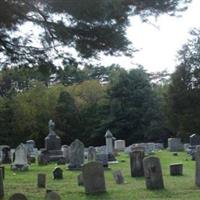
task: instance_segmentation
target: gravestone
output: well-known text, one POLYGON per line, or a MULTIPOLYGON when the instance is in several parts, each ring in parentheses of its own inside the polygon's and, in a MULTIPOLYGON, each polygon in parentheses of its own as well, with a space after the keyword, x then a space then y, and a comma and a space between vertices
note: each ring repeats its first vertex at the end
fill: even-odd
POLYGON ((35 141, 33 140, 30 140, 26 141, 25 145, 27 150, 28 158, 29 162, 31 163, 35 163, 36 159, 35 160, 36 155, 35 148, 35 141))
POLYGON ((69 169, 72 170, 80 169, 84 162, 84 145, 80 140, 76 139, 75 141, 71 143, 70 148, 70 162, 68 166, 69 169))
POLYGON ((37 177, 37 187, 40 188, 45 188, 46 186, 46 174, 42 173, 39 173, 37 177))
POLYGON ((24 194, 18 193, 16 193, 12 195, 9 199, 10 200, 27 200, 26 196, 24 194))
POLYGON ((200 145, 200 135, 198 134, 193 134, 191 135, 190 136, 190 145, 193 146, 200 145))
POLYGON ((3 177, 3 172, 1 168, 0 170, 0 198, 3 198, 4 196, 4 190, 3 177))
POLYGON ((16 149, 15 152, 15 159, 13 164, 12 162, 11 168, 12 170, 16 170, 23 171, 28 170, 28 166, 27 151, 25 146, 23 146, 25 145, 21 143, 16 149))
POLYGON ((116 184, 123 184, 124 182, 124 178, 121 171, 119 170, 113 172, 113 176, 115 180, 116 184))
POLYGON ((159 158, 151 156, 143 159, 144 172, 146 183, 147 190, 148 189, 163 189, 164 187, 162 172, 159 158))
POLYGON ((182 143, 180 138, 168 138, 168 147, 169 151, 174 152, 179 151, 183 151, 184 149, 184 147, 182 143))
POLYGON ((114 142, 114 146, 115 150, 120 151, 124 151, 125 147, 126 147, 125 144, 125 140, 117 140, 114 142))
POLYGON ((70 155, 70 147, 67 145, 62 145, 62 149, 63 155, 65 162, 65 163, 69 163, 70 155))
POLYGON ((45 200, 61 200, 61 198, 58 193, 57 193, 53 191, 49 192, 47 192, 45 196, 45 200))
POLYGON ((1 158, 1 163, 4 164, 10 164, 11 162, 11 150, 10 146, 6 145, 2 145, 0 146, 1 158))
POLYGON ((183 164, 179 163, 174 163, 176 164, 170 164, 170 175, 173 176, 183 175, 183 164))
POLYGON ((96 161, 96 151, 94 147, 92 146, 91 145, 88 149, 88 162, 92 161, 96 161))
POLYGON ((82 171, 84 183, 85 191, 88 194, 92 194, 104 192, 106 191, 105 181, 104 174, 104 170, 102 164, 101 164, 97 162, 89 162, 82 167, 82 171))
POLYGON ((83 186, 84 184, 83 177, 82 173, 78 175, 77 178, 78 186, 83 186))
POLYGON ((113 144, 114 138, 111 132, 109 131, 111 130, 107 130, 106 135, 105 133, 106 143, 106 154, 108 154, 108 161, 116 161, 115 156, 114 158, 113 144))
POLYGON ((2 174, 4 180, 5 178, 5 167, 4 166, 0 166, 0 170, 2 170, 2 174))
POLYGON ((54 181, 56 179, 63 179, 63 170, 61 168, 57 167, 53 170, 53 177, 54 181))
POLYGON ((197 145, 196 148, 195 158, 196 162, 195 175, 195 182, 196 186, 200 187, 200 145, 197 145))
POLYGON ((145 154, 144 156, 144 151, 142 150, 133 150, 130 154, 130 160, 131 176, 134 177, 139 177, 144 176, 143 161, 145 154))
POLYGON ((38 155, 38 165, 47 165, 49 162, 49 158, 47 150, 43 149, 39 152, 41 153, 38 155))
POLYGON ((106 154, 97 154, 96 157, 96 161, 100 163, 101 163, 104 168, 108 168, 108 155, 106 154))
POLYGON ((49 124, 48 125, 49 129, 49 133, 47 137, 45 139, 45 148, 48 153, 49 159, 49 161, 58 161, 62 159, 64 159, 63 154, 63 152, 61 150, 61 140, 59 136, 57 135, 56 134, 54 130, 55 128, 55 123, 51 120, 49 120, 49 124))

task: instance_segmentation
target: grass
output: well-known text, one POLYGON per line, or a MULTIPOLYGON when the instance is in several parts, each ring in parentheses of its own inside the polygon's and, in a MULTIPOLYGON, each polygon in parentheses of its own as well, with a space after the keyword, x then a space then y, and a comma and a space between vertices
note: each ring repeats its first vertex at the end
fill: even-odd
POLYGON ((119 163, 110 165, 111 170, 106 170, 105 172, 107 192, 103 194, 95 195, 86 195, 84 192, 84 187, 77 185, 77 176, 81 171, 68 171, 64 165, 59 166, 63 169, 64 175, 64 180, 52 180, 52 172, 56 164, 51 164, 47 166, 39 166, 36 164, 31 165, 30 170, 26 172, 21 172, 13 173, 10 169, 10 165, 5 165, 5 177, 4 184, 5 196, 4 200, 8 200, 13 193, 20 192, 25 194, 29 200, 43 200, 44 198, 46 189, 38 189, 36 185, 37 173, 47 173, 47 189, 51 189, 57 191, 60 195, 62 200, 70 199, 71 200, 157 200, 161 199, 178 200, 197 200, 200 196, 200 188, 197 188, 194 183, 195 169, 195 162, 190 159, 185 152, 178 153, 178 156, 173 156, 172 153, 165 151, 155 153, 155 156, 158 156, 161 160, 165 189, 161 190, 151 191, 147 190, 145 186, 145 182, 144 178, 133 178, 130 176, 129 159, 128 155, 122 153, 118 158, 119 163), (169 176, 169 164, 178 162, 183 163, 183 176, 169 176), (121 185, 115 184, 111 171, 121 169, 125 179, 125 184, 121 185))

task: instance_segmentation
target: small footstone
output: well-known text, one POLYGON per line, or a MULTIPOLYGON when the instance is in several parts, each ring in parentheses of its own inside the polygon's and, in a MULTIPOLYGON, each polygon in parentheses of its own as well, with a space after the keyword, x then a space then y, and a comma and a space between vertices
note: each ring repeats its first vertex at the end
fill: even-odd
POLYGON ((123 184, 124 182, 124 178, 121 171, 119 170, 113 172, 113 176, 115 180, 116 184, 123 184))
POLYGON ((45 188, 46 186, 46 174, 40 173, 39 172, 37 179, 37 184, 38 188, 45 188))
POLYGON ((171 164, 170 167, 170 175, 173 176, 183 175, 183 164, 179 163, 175 163, 177 164, 171 164))
POLYGON ((9 199, 10 200, 27 200, 26 196, 20 193, 16 193, 12 195, 9 199))
POLYGON ((48 192, 45 197, 45 200, 61 200, 60 196, 55 192, 53 190, 52 192, 48 192))

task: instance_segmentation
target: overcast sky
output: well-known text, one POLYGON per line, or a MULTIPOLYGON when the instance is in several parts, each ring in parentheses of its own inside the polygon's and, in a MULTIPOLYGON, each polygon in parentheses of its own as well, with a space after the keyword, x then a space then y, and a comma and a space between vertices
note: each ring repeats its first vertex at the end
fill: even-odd
POLYGON ((139 17, 132 17, 130 26, 127 31, 128 38, 132 41, 133 45, 141 51, 135 53, 133 58, 121 57, 117 58, 109 57, 103 57, 102 62, 106 65, 112 64, 113 62, 119 64, 123 67, 127 69, 134 68, 136 64, 140 64, 144 66, 144 68, 151 72, 161 71, 166 69, 170 72, 174 71, 176 63, 177 63, 176 58, 177 52, 187 40, 190 36, 189 32, 192 28, 196 27, 200 27, 200 0, 194 0, 189 6, 188 10, 182 13, 182 17, 171 17, 166 15, 160 16, 156 21, 154 18, 150 19, 152 24, 142 23, 139 17))

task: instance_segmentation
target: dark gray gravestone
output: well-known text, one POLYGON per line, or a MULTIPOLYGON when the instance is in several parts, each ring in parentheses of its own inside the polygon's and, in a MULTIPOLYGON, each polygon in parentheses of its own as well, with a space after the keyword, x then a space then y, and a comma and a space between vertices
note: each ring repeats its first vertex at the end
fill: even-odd
POLYGON ((81 169, 82 164, 83 166, 84 160, 84 145, 80 140, 76 139, 75 141, 71 143, 70 148, 70 162, 68 166, 69 169, 72 170, 81 169))
POLYGON ((0 170, 0 198, 3 198, 4 196, 4 190, 3 177, 3 173, 1 168, 0 170))
POLYGON ((55 192, 53 191, 49 192, 47 192, 45 196, 45 200, 61 200, 60 196, 55 192))
POLYGON ((90 162, 86 164, 82 167, 82 170, 83 178, 84 182, 85 192, 89 194, 92 194, 104 192, 106 191, 105 181, 104 174, 104 169, 101 163, 95 162, 90 162))
POLYGON ((10 200, 27 200, 26 196, 20 193, 16 193, 12 195, 9 199, 10 200))
POLYGON ((53 179, 63 179, 63 170, 61 168, 57 167, 56 167, 53 172, 53 179))
POLYGON ((5 167, 4 166, 0 166, 0 170, 2 170, 2 174, 4 180, 5 178, 5 167))
POLYGON ((46 186, 46 174, 42 173, 39 173, 37 177, 37 184, 38 188, 45 188, 46 186))
POLYGON ((43 149, 38 157, 38 165, 47 165, 49 162, 49 158, 47 150, 45 150, 43 149))
POLYGON ((176 164, 171 164, 170 167, 170 175, 173 176, 183 175, 183 164, 179 163, 174 163, 176 164))
POLYGON ((78 186, 83 186, 84 184, 83 177, 82 173, 78 175, 77 178, 78 186))
POLYGON ((193 146, 200 145, 200 135, 196 134, 192 134, 191 136, 190 134, 190 145, 193 146))
POLYGON ((104 166, 102 167, 108 168, 108 155, 106 154, 97 154, 96 157, 96 161, 102 164, 104 166))
POLYGON ((159 158, 151 156, 150 157, 144 158, 143 163, 144 168, 144 172, 146 183, 147 190, 148 189, 163 189, 164 187, 162 172, 159 158))
POLYGON ((195 177, 195 182, 196 186, 200 187, 200 145, 197 145, 196 148, 195 158, 196 162, 195 177))
POLYGON ((11 162, 11 151, 10 146, 5 145, 7 146, 2 147, 2 163, 5 164, 10 164, 11 162))
POLYGON ((113 172, 113 176, 115 180, 116 184, 123 184, 124 182, 124 178, 121 171, 119 170, 113 172))
POLYGON ((133 150, 130 154, 130 160, 131 176, 134 177, 140 177, 144 176, 143 161, 145 155, 143 150, 133 150))

